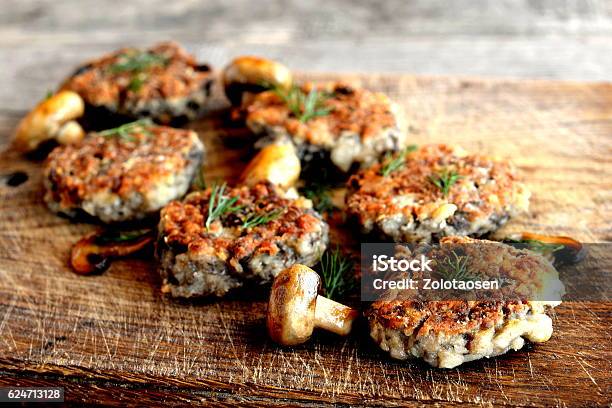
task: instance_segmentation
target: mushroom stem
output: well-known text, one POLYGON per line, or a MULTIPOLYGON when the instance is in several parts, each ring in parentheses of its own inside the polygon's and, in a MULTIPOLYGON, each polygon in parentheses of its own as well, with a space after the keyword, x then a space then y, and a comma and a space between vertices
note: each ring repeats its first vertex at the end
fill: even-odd
POLYGON ((358 314, 357 311, 349 307, 319 295, 316 299, 315 316, 315 326, 342 336, 349 334, 352 328, 352 325, 358 314))
POLYGON ((342 335, 347 335, 351 330, 353 321, 357 318, 358 312, 355 310, 331 300, 317 294, 321 284, 320 276, 313 270, 305 265, 295 264, 281 272, 275 279, 271 290, 267 316, 267 326, 270 337, 277 343, 288 346, 293 346, 306 342, 312 334, 313 330, 317 327, 342 335))

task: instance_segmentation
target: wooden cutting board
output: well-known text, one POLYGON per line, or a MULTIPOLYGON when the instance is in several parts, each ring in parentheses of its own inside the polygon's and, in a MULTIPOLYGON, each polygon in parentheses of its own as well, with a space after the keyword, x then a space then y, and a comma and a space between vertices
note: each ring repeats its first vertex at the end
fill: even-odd
MULTIPOLYGON (((66 267, 70 245, 94 226, 72 223, 47 211, 42 202, 40 164, 25 160, 9 148, 10 135, 23 112, 0 109, 0 157, 0 176, 23 170, 29 177, 26 182, 13 188, 0 181, 0 385, 64 385, 68 401, 95 401, 103 403, 173 404, 213 401, 221 405, 296 405, 342 404, 397 405, 414 403, 488 405, 492 404, 586 406, 611 404, 611 303, 566 303, 556 309, 554 335, 549 342, 489 360, 476 361, 452 370, 433 369, 420 362, 399 362, 390 359, 373 345, 363 324, 347 339, 319 333, 307 344, 293 349, 278 348, 267 339, 264 325, 266 290, 243 293, 235 299, 188 302, 168 299, 159 292, 160 282, 150 255, 116 262, 104 275, 85 277, 75 275, 66 267)), ((386 92, 403 105, 410 123, 409 133, 415 143, 445 142, 461 144, 466 149, 510 158, 517 164, 533 193, 531 215, 511 221, 504 230, 565 234, 587 242, 612 241, 612 85, 542 81, 510 81, 402 76, 350 76, 367 87, 386 92)), ((234 179, 248 160, 250 139, 246 130, 224 126, 222 114, 217 113, 189 126, 197 130, 208 146, 207 179, 234 179)), ((355 250, 355 243, 339 229, 332 234, 333 241, 355 250)), ((331 80, 335 75, 318 75, 310 78, 331 80)))

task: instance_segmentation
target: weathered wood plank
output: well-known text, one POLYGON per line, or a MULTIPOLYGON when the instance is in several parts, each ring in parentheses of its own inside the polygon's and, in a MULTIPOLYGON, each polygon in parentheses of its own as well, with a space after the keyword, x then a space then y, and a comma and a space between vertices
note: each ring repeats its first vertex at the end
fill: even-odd
MULTIPOLYGON (((19 169, 30 174, 27 182, 15 188, 0 185, 0 383, 63 384, 71 393, 72 402, 86 399, 90 392, 100 392, 99 402, 140 400, 139 392, 146 391, 150 398, 163 398, 170 404, 206 400, 224 404, 300 403, 304 405, 326 403, 397 405, 410 402, 533 405, 609 405, 611 388, 610 329, 612 324, 611 303, 567 303, 556 309, 554 337, 546 344, 490 360, 474 362, 453 370, 435 370, 419 362, 395 362, 373 347, 362 324, 347 340, 319 333, 308 344, 292 349, 281 349, 270 342, 264 334, 265 288, 221 301, 176 302, 161 295, 151 255, 116 262, 103 276, 77 277, 66 266, 70 245, 93 226, 73 223, 47 212, 41 201, 40 163, 28 162, 10 149, 0 152, 0 176, 19 169)), ((458 143, 468 149, 509 157, 520 167, 533 194, 531 215, 512 221, 505 229, 569 234, 588 243, 612 240, 612 170, 609 163, 612 151, 612 85, 567 83, 544 81, 487 81, 471 79, 379 75, 348 77, 370 88, 383 90, 399 101, 410 119, 410 132, 415 143, 444 142, 458 143)), ((220 116, 214 115, 191 125, 205 140, 209 153, 207 176, 233 178, 247 160, 246 149, 226 146, 220 116)), ((0 112, 0 144, 6 145, 20 112, 0 112)), ((309 75, 315 79, 334 78, 330 75, 309 75)), ((333 236, 342 240, 341 230, 333 236)))
POLYGON ((230 40, 209 41, 206 37, 182 39, 165 33, 153 32, 131 36, 115 34, 104 35, 102 39, 88 34, 69 36, 65 42, 55 42, 48 39, 37 41, 26 39, 13 41, 0 47, 0 61, 4 61, 0 75, 0 110, 25 110, 72 72, 75 67, 83 61, 124 46, 145 46, 171 38, 179 40, 202 61, 209 62, 219 70, 236 55, 253 54, 280 60, 295 70, 329 72, 409 73, 431 75, 493 76, 523 78, 552 78, 596 81, 612 79, 612 41, 606 36, 586 39, 559 37, 547 38, 463 37, 442 38, 436 37, 423 37, 419 38, 390 36, 375 38, 343 38, 271 41, 269 35, 253 34, 237 41, 234 33, 225 33, 230 40))
POLYGON ((5 0, 0 9, 0 59, 3 63, 0 73, 0 109, 25 109, 83 60, 125 45, 148 45, 161 40, 174 39, 183 43, 203 60, 220 67, 239 54, 259 54, 280 60, 297 70, 347 72, 394 72, 435 75, 440 74, 595 80, 612 80, 612 9, 606 0, 572 1, 513 1, 481 0, 456 2, 407 0, 375 1, 261 1, 256 4, 246 0, 236 2, 176 0, 170 5, 161 0, 140 0, 124 3, 113 1, 67 1, 5 0))
POLYGON ((163 0, 135 0, 128 3, 90 0, 77 1, 23 0, 5 0, 0 15, 0 22, 6 31, 30 38, 39 38, 47 34, 63 37, 98 32, 112 32, 118 35, 140 33, 144 35, 153 30, 211 37, 225 29, 240 33, 269 33, 275 31, 296 38, 312 38, 344 35, 356 37, 390 34, 400 37, 420 35, 475 35, 594 34, 612 33, 612 9, 606 0, 577 1, 567 0, 549 1, 545 0, 515 1, 477 0, 449 2, 442 0, 425 1, 417 0, 359 1, 341 0, 332 2, 319 0, 309 2, 264 0, 254 4, 248 0, 195 2, 187 0, 176 0, 170 4, 163 0))

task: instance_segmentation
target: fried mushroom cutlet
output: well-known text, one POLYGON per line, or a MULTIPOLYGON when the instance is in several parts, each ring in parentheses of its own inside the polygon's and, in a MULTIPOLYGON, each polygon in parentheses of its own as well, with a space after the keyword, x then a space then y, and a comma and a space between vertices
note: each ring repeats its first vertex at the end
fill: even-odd
POLYGON ((357 221, 363 233, 398 242, 428 242, 443 236, 479 236, 496 230, 510 218, 528 210, 530 193, 518 179, 515 169, 507 162, 496 161, 478 154, 468 154, 460 149, 444 145, 428 145, 411 152, 406 151, 394 157, 389 157, 369 168, 354 174, 349 180, 346 200, 348 216, 357 221))
POLYGON ((387 152, 398 150, 406 144, 406 135, 403 131, 403 116, 398 106, 385 95, 339 83, 331 83, 326 85, 307 84, 301 87, 292 86, 289 90, 278 88, 258 94, 247 106, 246 123, 253 132, 272 140, 288 138, 297 146, 303 162, 322 161, 324 166, 332 164, 343 172, 349 171, 354 164, 362 166, 370 165, 387 152))
MULTIPOLYGON (((434 367, 452 368, 469 361, 501 355, 511 350, 520 350, 527 340, 534 343, 547 342, 553 333, 552 319, 546 314, 559 304, 565 289, 556 270, 549 261, 537 253, 496 242, 460 237, 447 237, 442 239, 439 248, 420 243, 422 253, 433 259, 440 259, 441 254, 461 253, 470 274, 480 276, 480 279, 497 279, 508 283, 502 290, 478 296, 473 299, 456 297, 445 300, 432 300, 430 296, 423 299, 416 293, 392 292, 383 295, 384 300, 375 301, 365 313, 369 323, 371 336, 378 345, 396 359, 421 358, 434 367)), ((415 251, 419 253, 419 245, 415 251)))
POLYGON ((163 280, 162 291, 177 297, 222 296, 232 289, 242 286, 245 282, 266 283, 287 267, 297 263, 313 266, 327 247, 329 228, 318 213, 311 209, 308 200, 300 198, 294 200, 283 198, 271 184, 260 183, 251 187, 243 186, 232 188, 217 185, 189 195, 182 201, 173 201, 162 210, 156 252, 159 263, 159 272, 163 280))
POLYGON ((202 111, 211 93, 212 79, 211 68, 204 64, 198 64, 194 58, 176 43, 167 42, 158 44, 149 49, 124 48, 89 62, 77 69, 75 73, 64 82, 61 89, 78 93, 86 103, 86 114, 95 124, 97 118, 99 122, 125 117, 128 121, 138 118, 150 118, 161 124, 175 124, 196 118, 202 111))
POLYGON ((107 223, 145 218, 159 210, 170 201, 181 197, 186 193, 194 176, 199 168, 204 152, 204 147, 196 133, 192 131, 135 122, 118 128, 91 134, 77 144, 57 147, 48 157, 44 170, 45 200, 49 208, 53 211, 74 217, 84 213, 107 223))

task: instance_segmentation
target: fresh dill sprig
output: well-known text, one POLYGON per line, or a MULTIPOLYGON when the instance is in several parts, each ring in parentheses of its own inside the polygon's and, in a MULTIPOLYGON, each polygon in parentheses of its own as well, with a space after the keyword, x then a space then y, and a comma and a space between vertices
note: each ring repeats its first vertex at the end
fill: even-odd
POLYGON ((541 241, 530 239, 523 239, 519 240, 511 239, 506 239, 505 242, 512 244, 516 244, 525 247, 530 250, 544 255, 558 251, 564 248, 563 244, 546 243, 541 241))
POLYGON ((205 225, 208 230, 212 222, 225 214, 233 213, 244 207, 240 205, 234 205, 238 199, 237 197, 227 197, 224 195, 226 187, 225 183, 219 185, 217 184, 212 187, 209 202, 208 214, 205 225))
POLYGON ((140 72, 154 66, 165 66, 168 62, 168 58, 163 56, 146 51, 134 51, 136 52, 125 53, 118 58, 117 62, 110 66, 109 69, 111 73, 140 72))
POLYGON ((330 97, 325 93, 321 93, 317 92, 317 90, 313 88, 306 96, 303 104, 304 108, 299 119, 302 122, 307 122, 312 119, 316 117, 328 115, 332 109, 325 106, 325 101, 330 97))
POLYGON ((357 282, 353 273, 353 269, 354 263, 350 258, 342 253, 337 246, 335 250, 328 249, 323 255, 320 260, 322 284, 327 298, 332 299, 337 299, 342 297, 357 287, 357 282))
POLYGON ((458 255, 453 250, 452 257, 448 256, 436 271, 446 280, 453 281, 451 280, 464 281, 470 281, 479 280, 478 276, 470 272, 468 266, 468 257, 464 255, 458 255))
POLYGON ((453 170, 444 169, 438 173, 429 176, 429 179, 443 194, 445 198, 448 194, 451 187, 459 180, 464 177, 453 170))
POLYGON ((564 248, 564 245, 561 244, 547 243, 536 240, 524 240, 523 242, 527 244, 530 250, 542 253, 555 252, 564 248))
POLYGON ((131 73, 132 75, 128 84, 127 89, 133 92, 139 91, 148 78, 148 75, 144 71, 154 66, 165 66, 168 62, 168 58, 163 56, 146 51, 135 51, 135 52, 123 54, 118 58, 117 62, 109 67, 109 71, 114 74, 121 73, 131 73))
POLYGON ((136 121, 119 126, 115 128, 105 130, 98 133, 100 136, 108 138, 113 137, 118 137, 124 140, 129 141, 135 141, 133 135, 137 132, 145 134, 150 136, 150 133, 147 128, 153 124, 150 119, 141 119, 136 121))
POLYGON ((405 165, 405 159, 408 154, 413 151, 418 147, 415 145, 409 145, 404 149, 394 158, 391 153, 387 153, 383 162, 384 164, 381 166, 380 173, 383 177, 385 177, 399 169, 405 165))
POLYGON ((194 179, 192 187, 192 190, 194 186, 196 190, 205 190, 206 188, 206 184, 203 172, 203 165, 198 171, 195 178, 194 179))
POLYGON ((138 92, 142 87, 146 81, 148 77, 148 75, 144 73, 139 73, 133 76, 132 76, 128 85, 128 90, 132 91, 133 92, 138 92))
POLYGON ((336 208, 332 201, 330 191, 332 186, 323 182, 314 182, 307 184, 300 189, 300 194, 313 201, 314 208, 320 213, 331 212, 336 209, 336 208))
POLYGON ((152 229, 138 229, 134 230, 127 230, 122 231, 120 230, 109 230, 105 231, 101 234, 96 237, 96 242, 100 244, 104 244, 124 242, 136 240, 141 238, 152 233, 152 229))
POLYGON ((291 112, 299 121, 304 123, 316 117, 328 115, 332 111, 331 107, 325 106, 325 102, 332 96, 326 92, 320 92, 314 88, 307 94, 299 87, 294 85, 287 89, 271 84, 263 84, 264 87, 268 88, 278 96, 285 104, 291 112))
POLYGON ((247 216, 243 222, 242 228, 246 229, 255 227, 261 225, 266 224, 271 221, 277 218, 281 215, 282 211, 283 210, 278 209, 263 213, 252 213, 247 216))

